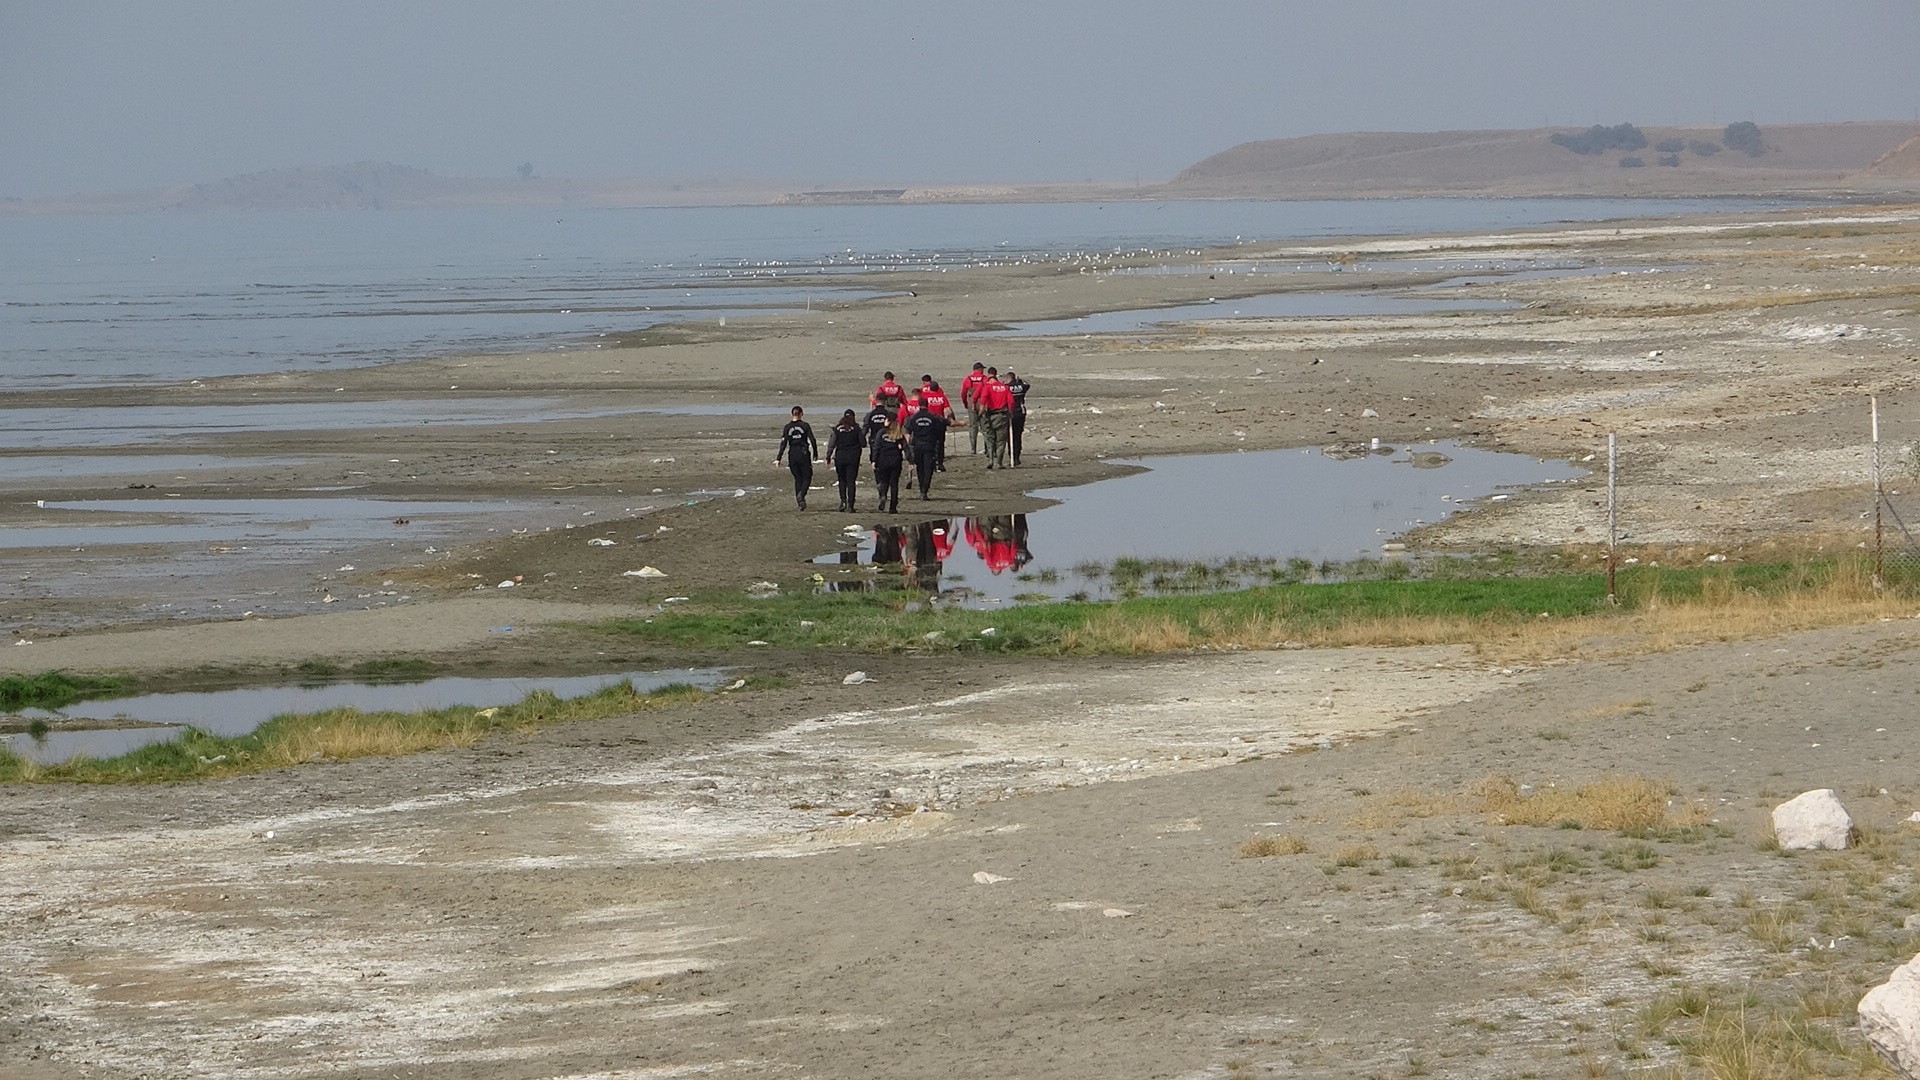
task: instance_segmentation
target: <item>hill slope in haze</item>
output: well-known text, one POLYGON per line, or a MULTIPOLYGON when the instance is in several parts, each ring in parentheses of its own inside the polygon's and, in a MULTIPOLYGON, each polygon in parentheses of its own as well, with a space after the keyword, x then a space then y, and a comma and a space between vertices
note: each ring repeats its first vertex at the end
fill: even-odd
POLYGON ((1407 133, 1347 133, 1241 143, 1191 166, 1160 190, 1165 195, 1307 198, 1352 195, 1693 195, 1896 189, 1915 175, 1875 165, 1920 132, 1920 122, 1863 122, 1761 126, 1757 155, 1724 146, 1725 128, 1643 128, 1646 146, 1584 155, 1552 141, 1556 134, 1575 142, 1581 132, 1549 129, 1407 133))

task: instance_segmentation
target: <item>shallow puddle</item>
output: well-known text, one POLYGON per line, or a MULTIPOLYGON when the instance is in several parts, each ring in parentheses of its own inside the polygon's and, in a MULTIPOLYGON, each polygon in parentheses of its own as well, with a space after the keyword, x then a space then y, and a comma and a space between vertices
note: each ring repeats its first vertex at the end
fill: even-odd
POLYGON ((777 415, 787 411, 780 407, 732 403, 659 406, 582 406, 551 398, 458 398, 452 399, 386 400, 235 405, 56 407, 0 408, 0 450, 72 449, 140 445, 263 431, 338 431, 440 424, 469 425, 543 422, 632 414, 689 415, 777 415))
POLYGON ((148 480, 164 477, 186 479, 184 474, 201 473, 216 470, 235 470, 292 466, 305 463, 303 459, 277 457, 235 458, 212 455, 144 454, 28 454, 13 456, 0 455, 0 480, 38 479, 107 476, 148 480))
POLYGON ((0 528, 0 549, 190 543, 225 545, 282 545, 307 551, 319 546, 391 538, 412 527, 412 534, 433 531, 432 526, 476 515, 505 513, 524 508, 512 502, 409 501, 345 497, 264 499, 173 499, 152 498, 47 502, 38 507, 64 520, 42 525, 0 528), (74 521, 74 512, 91 520, 74 521))
POLYGON ((276 716, 348 708, 364 711, 421 711, 461 705, 480 707, 515 704, 536 691, 548 691, 562 699, 583 696, 626 680, 643 692, 677 682, 710 689, 719 685, 724 674, 720 669, 692 668, 669 671, 644 671, 582 676, 535 678, 490 678, 446 677, 411 683, 343 683, 314 686, 257 687, 205 692, 178 692, 77 703, 54 711, 24 710, 22 716, 134 723, 153 726, 52 733, 38 740, 24 734, 5 737, 11 751, 39 764, 54 764, 77 756, 110 757, 174 738, 187 724, 218 735, 245 735, 276 716))
POLYGON ((1008 324, 1003 328, 962 335, 968 337, 1043 336, 1077 334, 1138 332, 1169 323, 1236 318, 1334 318, 1367 316, 1420 315, 1455 312, 1512 310, 1523 306, 1513 301, 1457 298, 1427 298, 1396 292, 1330 291, 1281 293, 1168 307, 1100 312, 1078 317, 1008 324))
POLYGON ((1376 453, 1330 455, 1319 449, 1162 457, 1122 463, 1142 465, 1146 471, 1078 487, 1033 491, 1060 504, 1032 514, 934 520, 873 528, 841 552, 821 557, 830 588, 863 587, 867 581, 943 594, 957 602, 982 605, 1061 598, 1105 599, 1147 592, 1192 591, 1252 583, 1291 559, 1318 565, 1379 556, 1395 536, 1466 510, 1474 500, 1505 497, 1504 489, 1583 478, 1587 472, 1566 462, 1437 443, 1376 453))

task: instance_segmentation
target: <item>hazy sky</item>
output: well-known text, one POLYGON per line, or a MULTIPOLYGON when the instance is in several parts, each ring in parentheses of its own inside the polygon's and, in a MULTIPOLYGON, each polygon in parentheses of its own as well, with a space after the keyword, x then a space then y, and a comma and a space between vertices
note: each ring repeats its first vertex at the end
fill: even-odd
POLYGON ((547 176, 764 177, 812 184, 1164 179, 1196 160, 1241 141, 1329 131, 1697 123, 1920 118, 1920 0, 992 0, 589 0, 575 1, 0 0, 0 195, 30 196, 187 183, 269 168, 381 160, 457 175, 509 176, 523 160, 547 176))

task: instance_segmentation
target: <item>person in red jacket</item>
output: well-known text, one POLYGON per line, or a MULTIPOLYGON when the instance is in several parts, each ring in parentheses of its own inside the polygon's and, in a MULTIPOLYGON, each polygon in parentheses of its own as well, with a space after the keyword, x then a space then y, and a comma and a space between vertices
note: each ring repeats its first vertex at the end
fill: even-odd
POLYGON ((997 377, 997 371, 989 367, 989 377, 975 396, 987 426, 987 466, 989 470, 1007 465, 1008 443, 1012 417, 1013 397, 1007 385, 997 377))
POLYGON ((906 394, 896 381, 894 373, 886 370, 883 380, 870 396, 870 405, 879 406, 891 400, 892 407, 897 408, 906 401, 906 394))
MULTIPOLYGON (((955 411, 950 400, 937 381, 932 380, 930 376, 922 376, 925 381, 920 397, 921 406, 940 416, 951 424, 955 417, 955 411)), ((936 452, 936 471, 946 471, 945 457, 945 431, 936 452)))
POLYGON ((983 421, 981 408, 978 402, 978 394, 988 378, 984 363, 976 362, 973 366, 973 370, 963 379, 960 388, 960 402, 962 407, 968 410, 970 442, 971 452, 976 455, 980 452, 979 438, 983 421))

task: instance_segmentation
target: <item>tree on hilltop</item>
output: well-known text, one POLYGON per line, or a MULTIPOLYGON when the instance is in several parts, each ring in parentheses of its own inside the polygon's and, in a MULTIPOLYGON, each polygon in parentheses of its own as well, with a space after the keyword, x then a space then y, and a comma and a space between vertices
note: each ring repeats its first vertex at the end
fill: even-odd
POLYGON ((1730 124, 1724 129, 1722 141, 1727 148, 1742 152, 1751 157, 1759 157, 1765 150, 1760 129, 1753 121, 1742 121, 1730 124))
POLYGON ((1550 136, 1550 142, 1582 155, 1597 155, 1613 150, 1633 151, 1647 146, 1648 141, 1644 134, 1631 123, 1623 123, 1611 127, 1595 125, 1580 133, 1556 133, 1550 136))

